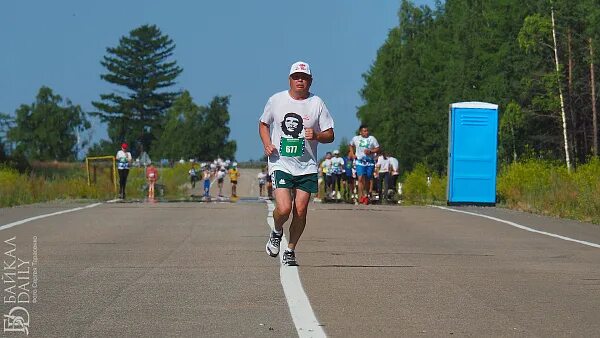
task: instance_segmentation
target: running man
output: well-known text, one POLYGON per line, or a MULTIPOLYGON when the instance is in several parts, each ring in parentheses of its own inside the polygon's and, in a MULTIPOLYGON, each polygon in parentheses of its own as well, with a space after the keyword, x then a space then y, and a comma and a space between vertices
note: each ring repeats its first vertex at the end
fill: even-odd
POLYGON ((354 161, 351 156, 351 149, 349 149, 347 155, 343 157, 344 165, 344 169, 343 182, 345 194, 344 199, 351 200, 355 198, 354 192, 355 190, 355 184, 354 175, 355 177, 354 161))
POLYGON ((372 180, 375 163, 374 156, 379 150, 379 144, 375 137, 369 135, 369 130, 367 125, 364 124, 359 127, 359 135, 353 137, 350 145, 351 151, 351 157, 356 159, 356 169, 358 181, 358 187, 359 203, 368 204, 369 200, 368 194, 371 193, 370 188, 370 180, 372 180))
POLYGON ((259 187, 259 197, 263 197, 265 188, 266 181, 268 176, 264 167, 257 175, 259 187))
POLYGON ((389 157, 391 173, 390 186, 391 193, 389 194, 393 197, 397 192, 397 183, 399 175, 399 163, 397 158, 391 156, 389 157))
POLYGON ((329 152, 327 152, 324 160, 320 163, 321 170, 325 184, 325 188, 324 199, 329 199, 332 188, 332 154, 329 152))
POLYGON ((283 226, 291 214, 292 218, 289 230, 289 244, 282 256, 282 263, 289 266, 298 266, 294 250, 306 226, 306 216, 311 194, 318 191, 318 174, 317 149, 318 143, 331 143, 334 139, 334 122, 323 100, 309 91, 313 78, 308 64, 304 62, 296 62, 291 67, 289 74, 289 90, 278 92, 269 98, 259 122, 259 134, 264 147, 264 153, 268 157, 269 171, 274 186, 275 208, 273 215, 275 230, 271 232, 266 245, 266 252, 272 257, 277 257, 280 251, 280 242, 283 235, 283 226))
POLYGON ((204 197, 209 199, 210 195, 210 187, 211 183, 210 180, 212 176, 212 174, 210 170, 209 165, 205 165, 203 169, 203 181, 204 197))
POLYGON ((220 167, 216 174, 218 187, 218 197, 223 197, 222 190, 224 182, 224 179, 226 175, 226 170, 224 166, 220 167))
POLYGON ((387 196, 388 196, 387 192, 390 188, 390 183, 389 185, 390 179, 389 175, 390 167, 390 162, 386 152, 384 152, 378 157, 376 165, 376 170, 378 174, 378 194, 379 200, 382 204, 385 198, 387 201, 387 196), (384 183, 385 185, 385 191, 384 188, 384 183))
POLYGON ((342 177, 344 170, 344 160, 340 156, 339 150, 335 149, 333 152, 334 157, 331 160, 331 165, 332 189, 331 198, 337 200, 341 199, 341 188, 342 190, 341 183, 342 177))

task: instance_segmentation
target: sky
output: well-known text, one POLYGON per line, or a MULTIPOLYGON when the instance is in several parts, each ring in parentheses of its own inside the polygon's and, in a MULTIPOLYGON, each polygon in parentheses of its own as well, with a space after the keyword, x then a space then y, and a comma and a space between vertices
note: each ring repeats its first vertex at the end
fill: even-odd
MULTIPOLYGON (((120 89, 100 79, 100 75, 106 72, 100 63, 108 47, 117 47, 120 38, 141 25, 154 24, 176 43, 173 58, 183 70, 172 89, 189 91, 197 105, 207 105, 214 96, 230 96, 230 138, 237 141, 236 161, 262 158, 263 148, 258 135, 258 120, 269 97, 276 92, 289 89, 288 75, 291 64, 300 60, 308 62, 313 73, 312 92, 324 100, 335 121, 336 139, 333 143, 319 146, 319 154, 338 148, 340 139, 353 137, 360 123, 356 116, 357 107, 363 104, 359 93, 364 85, 363 74, 369 71, 390 30, 397 25, 400 0, 310 0, 300 1, 266 0, 257 1, 237 0, 203 1, 113 0, 93 1, 57 0, 51 1, 3 1, 0 6, 0 112, 13 114, 20 105, 33 103, 41 86, 48 86, 57 94, 82 107, 84 111, 94 111, 91 101, 98 101, 101 94, 114 92, 120 89)), ((94 142, 107 138, 106 125, 92 118, 93 126, 88 137, 94 142)), ((414 4, 433 6, 434 0, 414 0, 414 4)))

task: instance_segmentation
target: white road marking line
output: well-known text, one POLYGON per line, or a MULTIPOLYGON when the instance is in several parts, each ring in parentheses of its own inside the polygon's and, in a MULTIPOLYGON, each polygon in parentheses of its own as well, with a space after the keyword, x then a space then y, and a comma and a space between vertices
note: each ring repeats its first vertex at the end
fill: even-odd
POLYGON ((52 216, 68 213, 85 209, 90 208, 92 208, 102 204, 103 203, 97 203, 93 204, 82 207, 75 208, 47 214, 40 215, 33 217, 10 223, 0 226, 0 230, 4 230, 12 227, 32 221, 52 216))
POLYGON ((600 248, 600 244, 579 240, 564 236, 556 234, 533 229, 523 225, 509 221, 494 217, 476 213, 459 210, 438 206, 431 205, 434 207, 449 211, 467 214, 485 218, 504 223, 523 230, 548 236, 568 241, 574 242, 585 245, 597 248, 600 248))
MULTIPOLYGON (((324 330, 320 325, 314 313, 307 296, 302 286, 298 271, 298 267, 292 267, 283 265, 280 257, 280 277, 290 312, 299 337, 326 337, 324 330)), ((266 200, 268 211, 267 222, 271 229, 274 230, 274 222, 273 215, 274 205, 272 201, 266 200)), ((284 234, 281 241, 281 248, 287 248, 288 243, 284 234)))

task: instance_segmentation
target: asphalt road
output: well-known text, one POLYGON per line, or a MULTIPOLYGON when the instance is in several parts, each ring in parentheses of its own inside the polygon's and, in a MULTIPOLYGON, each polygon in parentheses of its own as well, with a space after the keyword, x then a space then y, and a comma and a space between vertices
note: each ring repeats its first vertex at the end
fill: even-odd
MULTIPOLYGON (((236 203, 109 203, 25 222, 0 230, 0 250, 3 254, 3 295, 2 314, 20 314, 29 321, 29 337, 186 336, 290 337, 298 335, 281 283, 279 262, 263 252, 268 231, 266 202, 244 197, 236 203), (24 302, 10 303, 12 292, 24 302), (13 276, 21 277, 17 286, 11 288, 13 276)), ((331 337, 500 336, 546 337, 551 336, 597 336, 600 331, 600 248, 528 231, 491 219, 431 207, 363 206, 313 203, 310 207, 307 228, 297 249, 300 279, 315 315, 325 333, 331 337)), ((600 228, 595 225, 542 217, 494 208, 454 208, 507 220, 528 228, 600 245, 600 228)), ((92 204, 64 202, 0 209, 0 227, 28 218, 92 204)), ((240 181, 239 194, 248 197, 257 195, 254 171, 246 171, 240 181)), ((0 336, 22 336, 18 333, 0 332, 0 336)))

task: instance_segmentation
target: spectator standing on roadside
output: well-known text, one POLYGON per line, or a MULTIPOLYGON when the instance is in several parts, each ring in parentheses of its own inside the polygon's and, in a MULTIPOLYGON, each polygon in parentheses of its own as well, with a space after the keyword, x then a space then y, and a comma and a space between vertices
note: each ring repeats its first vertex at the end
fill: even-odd
POLYGON ((190 177, 190 181, 192 188, 196 188, 195 187, 196 182, 199 180, 198 174, 195 167, 195 164, 192 164, 190 169, 188 172, 190 177))
POLYGON ((132 158, 131 154, 128 150, 128 143, 122 143, 121 148, 116 155, 116 159, 119 177, 119 183, 120 187, 119 196, 120 199, 126 199, 126 188, 127 180, 129 172, 132 162, 132 158))
POLYGON ((148 187, 148 199, 152 202, 155 198, 155 183, 157 182, 158 178, 158 171, 156 167, 150 162, 147 168, 146 169, 146 176, 148 187))
POLYGON ((232 197, 237 197, 237 185, 240 175, 237 162, 233 162, 232 167, 229 171, 229 175, 231 184, 232 192, 232 197))

